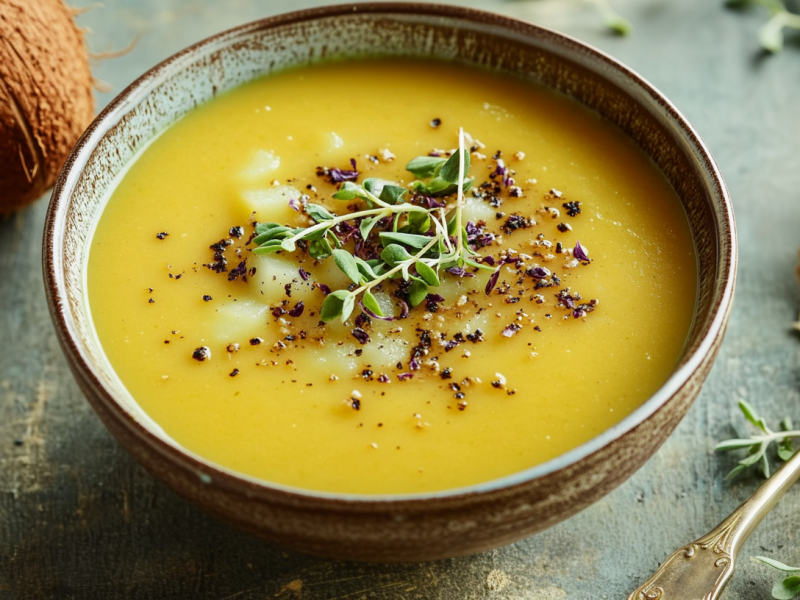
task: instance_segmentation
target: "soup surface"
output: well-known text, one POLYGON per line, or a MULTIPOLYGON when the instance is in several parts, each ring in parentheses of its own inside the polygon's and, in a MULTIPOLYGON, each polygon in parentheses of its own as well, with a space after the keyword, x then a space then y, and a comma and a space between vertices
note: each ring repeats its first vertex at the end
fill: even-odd
MULTIPOLYGON (((660 387, 676 365, 692 321, 696 295, 696 260, 686 217, 672 188, 646 156, 618 130, 569 99, 514 78, 441 62, 376 58, 286 71, 249 83, 196 109, 165 132, 137 159, 112 194, 93 238, 88 267, 88 296, 97 333, 110 362, 136 401, 176 442, 222 466, 269 481, 305 489, 364 494, 423 492, 466 486, 518 472, 571 450, 620 421, 660 387), (302 249, 263 256, 253 254, 254 221, 309 227, 308 203, 322 205, 340 216, 367 206, 331 198, 344 178, 378 177, 406 188, 416 177, 404 168, 415 156, 448 155, 457 147, 460 126, 472 151, 469 175, 475 178, 462 213, 473 245, 490 270, 439 273, 442 284, 404 318, 382 322, 357 308, 346 322, 321 323, 320 308, 328 290, 346 289, 350 282, 331 259, 315 260, 302 249), (486 295, 488 280, 499 267, 495 287, 486 295), (579 239, 590 261, 574 251, 579 239)), ((384 314, 402 317, 409 298, 400 280, 388 280, 373 293, 384 314)), ((407 193, 405 201, 452 211, 458 196, 423 198, 407 193)), ((356 251, 352 234, 344 249, 356 251)))

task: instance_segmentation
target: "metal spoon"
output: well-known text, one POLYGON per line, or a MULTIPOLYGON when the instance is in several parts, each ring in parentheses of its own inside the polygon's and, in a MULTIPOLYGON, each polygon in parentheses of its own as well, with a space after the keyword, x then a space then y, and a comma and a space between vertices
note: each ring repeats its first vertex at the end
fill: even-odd
POLYGON ((716 600, 732 576, 736 558, 741 547, 763 518, 800 477, 800 452, 798 452, 720 524, 706 535, 674 552, 646 583, 629 595, 628 600, 716 600))

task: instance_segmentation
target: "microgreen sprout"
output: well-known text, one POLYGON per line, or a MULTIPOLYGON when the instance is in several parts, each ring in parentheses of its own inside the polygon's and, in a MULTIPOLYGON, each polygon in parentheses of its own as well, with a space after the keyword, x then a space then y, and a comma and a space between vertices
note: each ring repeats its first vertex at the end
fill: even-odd
POLYGON ((788 27, 800 30, 800 15, 789 11, 781 0, 727 0, 726 5, 732 8, 744 8, 755 5, 760 5, 766 8, 770 15, 769 19, 762 27, 759 32, 759 42, 764 49, 772 53, 780 52, 783 48, 783 28, 788 27))
POLYGON ((351 288, 333 291, 325 297, 320 314, 322 321, 328 322, 338 317, 345 323, 358 304, 379 318, 384 315, 373 291, 386 280, 398 278, 411 282, 408 291, 411 307, 424 301, 431 287, 439 287, 441 270, 455 269, 465 274, 465 268, 492 269, 473 260, 477 254, 467 243, 468 236, 463 221, 464 193, 472 185, 473 179, 468 177, 470 159, 462 128, 459 132, 459 147, 449 158, 425 156, 412 159, 406 168, 419 179, 411 183, 412 190, 423 197, 456 195, 456 202, 449 209, 447 204, 427 202, 428 208, 406 201, 407 189, 376 178, 366 179, 360 184, 350 180, 344 181, 332 198, 339 200, 366 204, 366 209, 340 215, 334 214, 322 205, 308 203, 304 209, 315 224, 304 228, 294 228, 274 223, 265 223, 256 225, 255 254, 268 254, 281 251, 294 252, 301 245, 312 258, 320 260, 332 257, 336 265, 356 286, 351 288), (365 258, 348 249, 340 237, 343 226, 366 242, 372 235, 382 249, 375 258, 365 258))
POLYGON ((785 417, 780 423, 780 432, 775 432, 770 429, 763 418, 757 415, 753 408, 743 400, 739 400, 739 407, 747 421, 757 428, 761 433, 746 439, 731 439, 723 441, 716 446, 715 451, 730 451, 740 449, 748 449, 748 456, 739 462, 737 466, 728 473, 725 479, 732 479, 750 467, 757 464, 765 477, 770 477, 770 463, 767 452, 773 442, 777 442, 777 456, 782 461, 788 460, 794 453, 792 438, 800 437, 800 431, 792 429, 792 423, 790 417, 785 417))

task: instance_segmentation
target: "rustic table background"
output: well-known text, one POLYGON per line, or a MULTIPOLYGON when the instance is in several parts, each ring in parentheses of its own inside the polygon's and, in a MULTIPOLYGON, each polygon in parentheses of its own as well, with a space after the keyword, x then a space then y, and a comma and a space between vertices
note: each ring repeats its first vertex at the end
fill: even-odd
MULTIPOLYGON (((684 112, 714 153, 733 196, 739 229, 740 263, 737 296, 730 328, 718 360, 696 404, 665 446, 628 482, 584 512, 554 528, 513 545, 484 554, 426 564, 364 565, 321 560, 275 547, 216 522, 166 489, 132 460, 98 421, 74 383, 55 339, 44 296, 41 269, 41 239, 47 198, 0 223, 0 599, 46 598, 111 599, 404 599, 508 599, 533 600, 625 598, 672 550, 712 528, 755 488, 759 478, 751 474, 730 485, 722 480, 736 459, 712 454, 714 443, 745 429, 734 405, 743 397, 776 422, 787 413, 800 423, 800 339, 790 328, 797 314, 798 292, 793 273, 800 236, 800 46, 796 37, 779 56, 761 54, 755 36, 766 14, 758 8, 743 14, 724 9, 721 0, 616 0, 613 5, 635 25, 631 37, 620 38, 607 34, 595 12, 576 0, 466 0, 463 4, 527 19, 558 29, 607 51, 649 79, 684 112)), ((140 35, 138 45, 125 57, 95 62, 94 74, 115 91, 97 94, 101 106, 149 67, 191 43, 228 27, 288 10, 325 4, 318 0, 109 0, 78 18, 94 53, 120 49, 140 35)), ((800 489, 793 490, 771 513, 743 549, 741 563, 724 597, 728 600, 766 598, 777 573, 747 558, 759 553, 800 564, 800 489)))

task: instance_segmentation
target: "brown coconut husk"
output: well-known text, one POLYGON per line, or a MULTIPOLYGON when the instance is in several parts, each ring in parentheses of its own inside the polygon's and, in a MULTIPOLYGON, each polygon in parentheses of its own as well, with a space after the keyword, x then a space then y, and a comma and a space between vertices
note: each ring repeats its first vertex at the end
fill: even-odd
POLYGON ((59 0, 0 0, 0 214, 9 213, 39 198, 54 182, 67 156, 94 115, 93 82, 82 32, 73 21, 74 12, 59 0))

